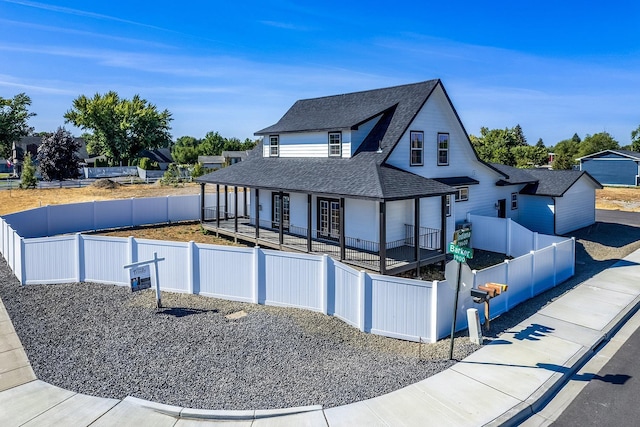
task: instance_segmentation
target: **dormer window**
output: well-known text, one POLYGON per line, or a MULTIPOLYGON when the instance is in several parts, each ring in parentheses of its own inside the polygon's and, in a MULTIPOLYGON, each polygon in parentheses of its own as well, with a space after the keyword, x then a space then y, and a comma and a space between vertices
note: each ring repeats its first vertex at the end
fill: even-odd
POLYGON ((420 131, 410 131, 410 166, 422 166, 424 163, 423 157, 424 149, 424 132, 420 131))
POLYGON ((270 135, 269 138, 269 156, 272 157, 278 157, 279 155, 279 136, 277 135, 270 135))
POLYGON ((341 132, 330 132, 328 135, 328 151, 330 157, 340 157, 342 154, 341 136, 341 132))

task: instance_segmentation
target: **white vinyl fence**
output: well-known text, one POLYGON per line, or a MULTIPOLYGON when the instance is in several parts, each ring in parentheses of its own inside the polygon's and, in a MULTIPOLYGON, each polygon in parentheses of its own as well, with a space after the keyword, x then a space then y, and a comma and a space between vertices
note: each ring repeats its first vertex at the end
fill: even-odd
MULTIPOLYGON (((333 315, 366 332, 413 341, 432 342, 449 335, 453 313, 456 263, 452 261, 447 267, 447 280, 430 282, 373 274, 356 270, 326 256, 291 253, 272 250, 211 245, 191 242, 174 242, 75 234, 47 237, 43 236, 86 229, 109 228, 157 219, 161 222, 199 218, 199 196, 181 196, 182 206, 177 197, 126 200, 55 206, 13 214, 0 219, 0 250, 22 285, 79 282, 93 282, 129 286, 129 277, 124 265, 153 258, 153 252, 166 259, 159 263, 158 276, 162 290, 188 293, 253 303, 301 308, 333 315), (113 212, 113 222, 109 223, 105 211, 113 212), (89 219, 74 219, 76 214, 86 215, 89 219), (26 238, 21 233, 38 237, 26 238)), ((508 283, 509 291, 492 301, 492 318, 521 302, 565 280, 573 274, 574 256, 574 240, 568 239, 481 271, 472 271, 464 264, 456 330, 466 328, 466 308, 483 308, 471 302, 470 289, 486 282, 508 283)), ((478 231, 480 219, 474 216, 474 233, 478 231)), ((474 235, 474 243, 484 244, 478 233, 474 235)))
POLYGON ((559 243, 568 239, 561 237, 541 234, 531 231, 519 224, 509 218, 486 217, 478 215, 468 214, 466 220, 472 224, 472 235, 471 246, 476 249, 486 250, 505 254, 509 256, 518 257, 526 254, 533 250, 536 250, 550 246, 554 243, 559 243))

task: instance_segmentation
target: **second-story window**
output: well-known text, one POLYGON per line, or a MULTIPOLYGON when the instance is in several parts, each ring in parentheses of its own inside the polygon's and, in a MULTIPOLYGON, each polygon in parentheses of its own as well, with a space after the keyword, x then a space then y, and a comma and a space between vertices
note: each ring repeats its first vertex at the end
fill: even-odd
POLYGON ((424 133, 420 131, 410 131, 410 166, 419 166, 423 165, 424 139, 424 133))
POLYGON ((329 148, 329 157, 339 157, 342 155, 341 136, 341 132, 330 132, 328 135, 329 141, 328 139, 329 148))
POLYGON ((272 157, 278 157, 279 155, 279 136, 277 135, 270 135, 269 138, 269 156, 272 157))
POLYGON ((440 166, 449 164, 449 133, 438 133, 438 165, 440 166))

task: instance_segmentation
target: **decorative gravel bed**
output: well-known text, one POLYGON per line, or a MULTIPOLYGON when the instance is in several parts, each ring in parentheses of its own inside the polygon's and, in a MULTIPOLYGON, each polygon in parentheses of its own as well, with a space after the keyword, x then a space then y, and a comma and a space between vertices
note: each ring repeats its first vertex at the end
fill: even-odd
MULTIPOLYGON (((363 333, 334 317, 303 310, 239 303, 191 295, 162 293, 163 309, 156 309, 154 291, 147 290, 133 294, 127 287, 87 283, 20 286, 3 260, 0 264, 0 294, 38 378, 63 388, 87 394, 121 399, 129 395, 162 403, 195 408, 238 410, 279 408, 319 404, 329 407, 351 403, 384 394, 424 379, 452 365, 448 359, 449 339, 435 344, 419 344, 363 333), (224 316, 244 310, 246 316, 231 321, 224 316)), ((457 337, 454 358, 463 358, 477 349, 466 337, 457 337)))
MULTIPOLYGON (((121 399, 128 395, 179 406, 213 409, 266 409, 319 404, 330 407, 362 400, 393 391, 428 377, 449 367, 453 362, 448 360, 449 341, 445 339, 435 344, 419 344, 361 333, 336 318, 302 310, 260 306, 189 295, 163 293, 162 299, 166 309, 154 309, 154 293, 149 290, 133 294, 127 288, 100 284, 34 285, 21 287, 4 262, 0 260, 0 294, 39 379, 81 393, 121 399), (236 320, 224 317, 243 310, 247 315, 236 320)), ((640 228, 608 223, 598 223, 576 233, 576 275, 566 282, 516 307, 492 322, 493 337, 514 326, 577 285, 640 247, 640 228)), ((457 337, 454 356, 460 360, 477 349, 466 337, 457 337)))

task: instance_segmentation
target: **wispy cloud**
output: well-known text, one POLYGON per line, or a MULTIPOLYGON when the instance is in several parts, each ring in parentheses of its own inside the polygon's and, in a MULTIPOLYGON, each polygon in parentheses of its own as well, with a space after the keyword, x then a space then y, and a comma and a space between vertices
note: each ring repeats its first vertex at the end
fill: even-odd
POLYGON ((129 20, 122 19, 117 17, 71 8, 24 0, 0 0, 2 2, 15 4, 59 13, 85 17, 122 23, 165 31, 173 32, 173 31, 147 24, 129 20))
POLYGON ((262 23, 261 24, 272 27, 289 30, 300 31, 311 31, 311 28, 309 27, 284 22, 268 20, 263 20, 258 22, 262 23))
POLYGON ((166 49, 173 48, 173 46, 164 43, 152 42, 145 40, 134 38, 124 37, 120 37, 108 34, 85 31, 64 27, 35 24, 26 22, 4 19, 0 19, 0 24, 18 26, 29 29, 54 33, 75 35, 85 37, 97 38, 130 44, 156 48, 161 48, 166 49))

